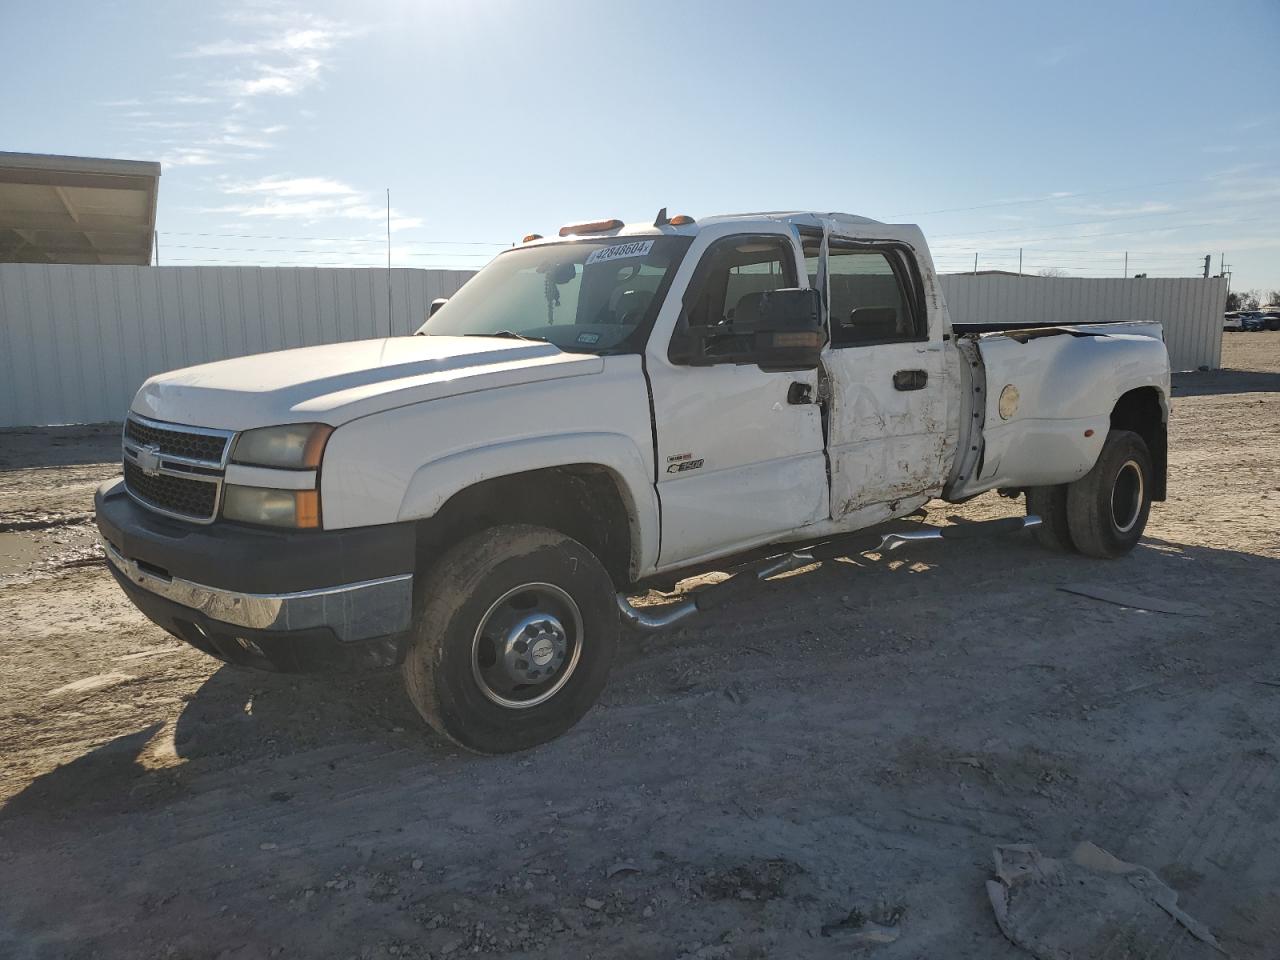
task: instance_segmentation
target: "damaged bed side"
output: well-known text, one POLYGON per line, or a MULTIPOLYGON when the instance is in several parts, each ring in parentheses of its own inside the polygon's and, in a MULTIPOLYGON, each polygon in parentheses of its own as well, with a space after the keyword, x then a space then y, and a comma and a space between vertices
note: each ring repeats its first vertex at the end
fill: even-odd
POLYGON ((943 498, 958 502, 992 489, 1029 487, 1061 483, 1064 476, 1079 480, 1092 467, 1111 428, 1134 430, 1146 440, 1156 469, 1154 499, 1164 500, 1169 385, 1167 372, 1161 374, 1151 360, 1165 351, 1162 326, 1155 322, 1118 322, 1074 325, 1042 324, 955 324, 952 328, 958 346, 962 441, 943 498), (1107 350, 1107 363, 1100 365, 1098 349, 1107 350), (1099 371, 1110 383, 1099 384, 1099 371))

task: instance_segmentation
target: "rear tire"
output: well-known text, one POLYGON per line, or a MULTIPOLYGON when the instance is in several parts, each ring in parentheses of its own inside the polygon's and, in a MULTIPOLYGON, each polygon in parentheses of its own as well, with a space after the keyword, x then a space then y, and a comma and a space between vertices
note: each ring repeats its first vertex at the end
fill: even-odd
POLYGON ((1128 553, 1140 540, 1149 515, 1153 473, 1150 456, 1145 443, 1139 435, 1129 431, 1111 430, 1095 465, 1084 477, 1067 486, 1067 516, 1072 541, 1081 553, 1098 558, 1115 558, 1128 553))
POLYGON ((443 554, 423 579, 420 596, 424 598, 402 670, 406 689, 419 714, 436 730, 459 745, 478 753, 497 754, 522 750, 558 737, 581 719, 602 692, 616 649, 620 623, 611 579, 597 558, 582 544, 554 530, 528 525, 503 525, 471 535, 443 554))
POLYGON ((1073 552, 1075 548, 1069 527, 1067 509, 1067 484, 1028 488, 1025 493, 1027 515, 1038 515, 1042 521, 1040 526, 1033 528, 1033 535, 1039 544, 1049 550, 1060 552, 1073 552))

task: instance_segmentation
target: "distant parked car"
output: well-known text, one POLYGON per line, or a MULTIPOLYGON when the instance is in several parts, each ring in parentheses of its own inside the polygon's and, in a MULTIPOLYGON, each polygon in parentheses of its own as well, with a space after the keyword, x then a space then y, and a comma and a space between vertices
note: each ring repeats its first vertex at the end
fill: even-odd
POLYGON ((1241 311, 1240 314, 1241 327, 1244 332, 1259 332, 1266 329, 1266 322, 1261 311, 1253 310, 1255 311, 1241 311))
POLYGON ((1275 331, 1280 330, 1280 306, 1267 305, 1262 308, 1261 317, 1267 330, 1275 331))
POLYGON ((1243 330, 1242 322, 1238 312, 1234 311, 1224 313, 1223 331, 1236 332, 1243 330))

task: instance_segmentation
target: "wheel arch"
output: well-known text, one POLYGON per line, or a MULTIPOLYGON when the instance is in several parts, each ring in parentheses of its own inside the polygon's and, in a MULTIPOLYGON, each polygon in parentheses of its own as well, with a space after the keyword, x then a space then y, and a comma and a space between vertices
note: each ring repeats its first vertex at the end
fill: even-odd
POLYGON ((1110 413, 1110 425, 1112 430, 1127 430, 1138 434, 1145 442, 1151 457, 1153 473, 1152 484, 1152 500, 1163 501, 1167 498, 1167 472, 1168 450, 1167 432, 1168 402, 1163 393, 1155 386, 1143 386, 1125 392, 1117 400, 1110 413))
POLYGON ((524 523, 549 527, 580 541, 597 555, 619 587, 633 583, 653 564, 658 551, 658 520, 656 498, 640 453, 627 438, 601 433, 590 437, 559 437, 540 442, 523 441, 486 447, 432 462, 418 469, 401 504, 399 520, 419 523, 419 565, 428 562, 451 543, 478 530, 501 523, 524 523))

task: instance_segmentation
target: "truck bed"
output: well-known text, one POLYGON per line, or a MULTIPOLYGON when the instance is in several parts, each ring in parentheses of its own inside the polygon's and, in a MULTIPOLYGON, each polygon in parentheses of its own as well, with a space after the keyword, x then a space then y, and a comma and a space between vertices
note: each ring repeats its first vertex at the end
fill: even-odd
POLYGON ((1158 321, 1136 321, 1118 320, 1114 321, 1099 321, 1077 324, 1029 321, 998 321, 974 323, 952 323, 952 330, 957 335, 974 335, 988 333, 1012 333, 1022 331, 1035 332, 1035 335, 1044 335, 1048 331, 1077 335, 1106 335, 1123 334, 1153 337, 1163 339, 1162 327, 1158 321))

